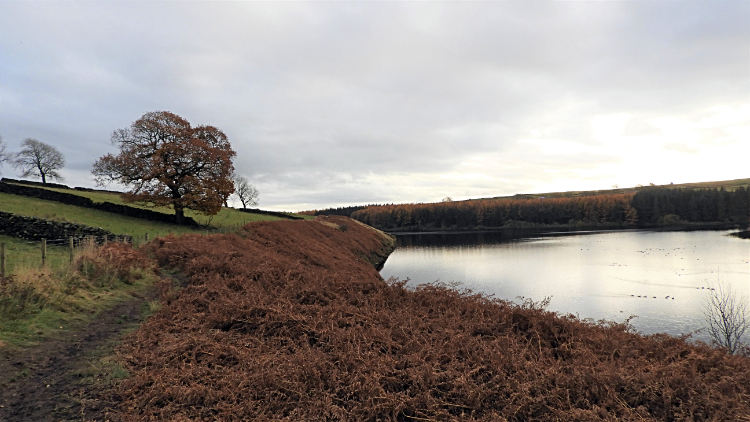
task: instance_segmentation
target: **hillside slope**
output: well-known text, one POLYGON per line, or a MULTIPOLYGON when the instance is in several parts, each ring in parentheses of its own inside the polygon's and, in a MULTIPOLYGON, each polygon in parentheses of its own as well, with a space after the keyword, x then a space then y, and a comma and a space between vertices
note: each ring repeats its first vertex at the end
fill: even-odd
POLYGON ((163 298, 164 307, 126 340, 120 351, 132 376, 115 392, 119 405, 112 417, 128 420, 223 420, 434 421, 665 420, 741 420, 750 416, 750 360, 666 336, 643 337, 629 331, 627 324, 596 324, 544 311, 541 305, 529 302, 519 305, 433 284, 409 291, 402 282, 384 282, 372 265, 389 252, 393 240, 344 216, 308 222, 276 222, 249 224, 240 235, 166 237, 153 243, 152 252, 162 266, 179 270, 187 279, 187 288, 163 298))

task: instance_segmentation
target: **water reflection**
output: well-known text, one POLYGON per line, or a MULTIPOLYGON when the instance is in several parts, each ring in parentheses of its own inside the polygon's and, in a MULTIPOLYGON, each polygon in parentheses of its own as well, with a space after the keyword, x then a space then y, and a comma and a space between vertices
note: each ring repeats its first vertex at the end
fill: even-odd
POLYGON ((515 229, 507 229, 499 231, 443 232, 431 232, 400 234, 397 235, 398 246, 403 248, 410 247, 434 247, 457 246, 469 246, 474 247, 501 243, 544 236, 549 237, 579 234, 605 233, 608 231, 575 231, 563 228, 552 231, 548 229, 528 228, 517 228, 515 229))
MULTIPOLYGON (((413 284, 457 281, 467 288, 506 299, 522 296, 538 300, 552 295, 550 310, 574 314, 587 318, 621 321, 631 315, 639 315, 632 323, 645 334, 665 332, 675 335, 700 329, 702 323, 701 302, 706 295, 706 288, 719 279, 730 283, 739 294, 747 295, 750 290, 750 241, 727 236, 727 231, 668 232, 632 231, 572 233, 549 233, 525 230, 499 232, 416 234, 398 236, 399 247, 389 258, 381 272, 384 277, 410 278, 413 284)), ((705 333, 697 333, 694 338, 707 340, 705 333)))

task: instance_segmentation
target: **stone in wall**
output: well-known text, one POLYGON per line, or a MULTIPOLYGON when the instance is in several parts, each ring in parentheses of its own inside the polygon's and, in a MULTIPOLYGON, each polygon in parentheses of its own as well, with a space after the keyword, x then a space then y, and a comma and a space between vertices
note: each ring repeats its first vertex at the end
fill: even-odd
POLYGON ((38 218, 18 215, 4 212, 0 212, 0 234, 29 240, 38 241, 45 239, 49 241, 56 240, 64 241, 71 237, 79 239, 93 236, 103 240, 105 236, 109 239, 114 240, 117 236, 111 232, 106 230, 73 223, 69 223, 57 222, 38 218))

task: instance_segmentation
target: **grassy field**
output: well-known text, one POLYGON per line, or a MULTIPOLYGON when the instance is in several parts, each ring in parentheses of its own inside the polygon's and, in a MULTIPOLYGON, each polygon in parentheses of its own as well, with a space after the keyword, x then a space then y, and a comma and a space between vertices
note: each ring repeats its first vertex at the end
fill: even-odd
MULTIPOLYGON (((40 243, 25 240, 7 236, 0 235, 0 243, 5 244, 6 261, 6 270, 7 274, 12 274, 30 269, 37 269, 42 266, 41 251, 40 243)), ((46 261, 45 265, 50 269, 56 271, 61 270, 68 267, 70 260, 70 252, 68 248, 62 246, 48 245, 46 253, 46 261)))
POLYGON ((63 204, 57 202, 10 194, 0 193, 0 211, 61 222, 67 222, 81 224, 93 227, 99 227, 117 234, 127 234, 137 237, 143 237, 147 232, 152 237, 172 233, 177 234, 192 233, 200 231, 193 228, 138 219, 102 211, 63 204))
MULTIPOLYGON (((230 208, 223 208, 216 216, 204 216, 188 210, 185 214, 192 217, 201 224, 208 226, 208 229, 182 226, 150 221, 42 199, 4 193, 0 193, 0 211, 54 221, 80 224, 104 229, 118 235, 131 235, 140 243, 147 233, 150 239, 170 234, 179 235, 189 233, 209 233, 233 231, 250 222, 282 220, 284 218, 261 214, 250 214, 230 208)), ((7 261, 6 268, 8 275, 31 269, 41 268, 41 255, 39 243, 0 235, 0 243, 5 243, 7 261)), ((69 261, 69 251, 64 243, 55 247, 55 240, 50 239, 48 243, 47 258, 47 265, 50 270, 58 271, 66 267, 69 261)), ((124 204, 119 195, 105 192, 89 192, 70 189, 48 188, 55 191, 74 194, 91 199, 95 202, 108 202, 124 204)), ((174 212, 166 207, 148 207, 139 205, 143 208, 171 214, 174 212)))
MULTIPOLYGON (((210 227, 219 229, 232 228, 251 222, 258 221, 271 221, 282 220, 283 218, 260 214, 251 214, 239 211, 232 208, 223 208, 216 216, 207 216, 191 210, 186 210, 185 215, 192 218, 201 225, 210 225, 210 227)), ((109 202, 117 204, 121 204, 168 214, 175 214, 171 208, 163 206, 155 207, 140 203, 128 203, 122 200, 119 194, 96 191, 92 192, 58 188, 44 187, 44 189, 65 193, 72 194, 88 198, 96 203, 109 202)))

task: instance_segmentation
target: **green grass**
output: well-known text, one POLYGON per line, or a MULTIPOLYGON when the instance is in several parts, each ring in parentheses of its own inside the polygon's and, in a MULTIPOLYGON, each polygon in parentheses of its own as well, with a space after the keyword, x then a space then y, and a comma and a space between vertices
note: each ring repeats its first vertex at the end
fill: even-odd
POLYGON ((92 350, 88 350, 84 352, 85 360, 73 371, 81 379, 77 382, 82 385, 101 386, 110 386, 118 383, 130 375, 123 365, 120 356, 114 351, 120 340, 120 336, 136 330, 140 326, 140 322, 145 320, 157 311, 161 306, 159 301, 150 301, 143 304, 140 315, 140 321, 136 321, 127 322, 123 319, 120 335, 110 339, 100 346, 92 350))
MULTIPOLYGON (((57 264, 39 267, 38 248, 24 249, 22 242, 3 236, 0 241, 12 240, 6 244, 25 256, 26 261, 11 259, 14 264, 13 277, 0 284, 0 345, 12 347, 27 347, 42 339, 79 328, 93 319, 98 313, 119 303, 133 299, 133 293, 144 294, 159 278, 147 264, 137 260, 125 261, 126 268, 113 266, 106 255, 99 255, 99 248, 85 247, 76 249, 74 265, 69 263, 69 250, 53 252, 58 258, 57 264)), ((148 302, 141 315, 147 316, 158 308, 158 303, 148 302)))
MULTIPOLYGON (((232 208, 222 208, 220 212, 213 216, 207 216, 191 210, 186 210, 185 215, 193 218, 197 222, 202 225, 210 225, 210 227, 220 229, 231 229, 251 222, 262 221, 270 221, 283 220, 283 218, 260 214, 253 214, 242 212, 232 208)), ((122 200, 119 194, 95 191, 92 192, 58 188, 45 187, 43 188, 53 191, 77 195, 88 198, 96 203, 109 202, 116 204, 121 204, 168 214, 173 215, 174 211, 170 207, 162 206, 152 206, 142 203, 129 203, 122 200)))
MULTIPOLYGON (((40 242, 33 242, 1 235, 0 242, 5 244, 7 275, 13 275, 13 281, 5 286, 0 285, 0 347, 22 348, 32 346, 42 339, 62 335, 91 321, 98 313, 123 301, 132 300, 131 293, 144 291, 152 285, 157 277, 144 271, 136 281, 120 281, 114 273, 96 274, 95 268, 89 265, 79 268, 70 264, 70 252, 66 245, 57 246, 48 242, 46 265, 42 266, 40 242)), ((151 238, 168 234, 205 233, 234 230, 249 222, 281 220, 283 218, 259 214, 244 213, 235 209, 225 208, 215 216, 204 216, 189 210, 185 213, 201 224, 210 226, 211 230, 167 224, 134 218, 92 209, 24 196, 0 193, 0 211, 61 222, 75 223, 104 229, 116 234, 127 234, 141 240, 147 232, 151 238)), ((93 360, 91 367, 82 369, 86 378, 113 380, 128 376, 117 360, 111 360, 109 351, 105 351, 93 360)), ((124 204, 119 195, 102 192, 91 192, 52 188, 52 190, 79 195, 100 202, 124 204)), ((174 213, 168 207, 151 207, 135 204, 127 204, 170 214, 174 213)), ((158 308, 158 302, 148 302, 144 317, 158 308)), ((88 253, 85 249, 75 250, 76 255, 88 253)))
MULTIPOLYGON (((0 317, 0 342, 14 348, 30 346, 45 338, 80 328, 94 319, 99 312, 113 307, 119 303, 133 299, 132 292, 144 293, 148 287, 153 284, 153 278, 147 278, 142 281, 131 284, 118 283, 108 286, 87 286, 78 289, 71 293, 53 291, 45 296, 36 309, 32 309, 17 318, 0 317)), ((60 274, 53 274, 49 280, 64 276, 60 274)))
POLYGON ((67 222, 102 228, 116 234, 127 234, 141 238, 148 232, 151 237, 165 235, 169 233, 178 234, 201 232, 198 229, 144 220, 101 211, 34 198, 4 193, 0 193, 0 211, 61 222, 67 222))
MULTIPOLYGON (((42 264, 41 246, 40 242, 33 242, 7 236, 0 235, 0 243, 5 243, 6 263, 6 270, 7 274, 12 274, 21 269, 36 268, 40 268, 42 264)), ((67 268, 70 261, 70 253, 69 249, 63 246, 47 245, 45 266, 55 271, 67 268)))
MULTIPOLYGON (((282 220, 282 218, 260 214, 245 213, 231 208, 223 208, 217 215, 210 217, 190 211, 185 213, 206 226, 210 222, 210 229, 181 226, 139 219, 87 208, 64 204, 58 202, 23 196, 4 193, 0 193, 0 211, 60 222, 66 222, 101 228, 118 235, 132 235, 138 243, 148 234, 151 239, 169 234, 179 235, 189 233, 207 233, 219 231, 233 231, 250 222, 282 220)), ((16 273, 20 269, 35 269, 41 267, 41 248, 39 242, 32 242, 0 235, 0 243, 6 243, 6 269, 8 274, 16 273)), ((47 265, 55 271, 69 262, 69 251, 65 245, 56 246, 50 242, 47 251, 47 265)), ((119 195, 102 192, 90 192, 52 188, 50 190, 71 193, 90 198, 96 202, 108 202, 124 204, 119 195)), ((167 207, 158 207, 157 211, 171 212, 167 207)))

